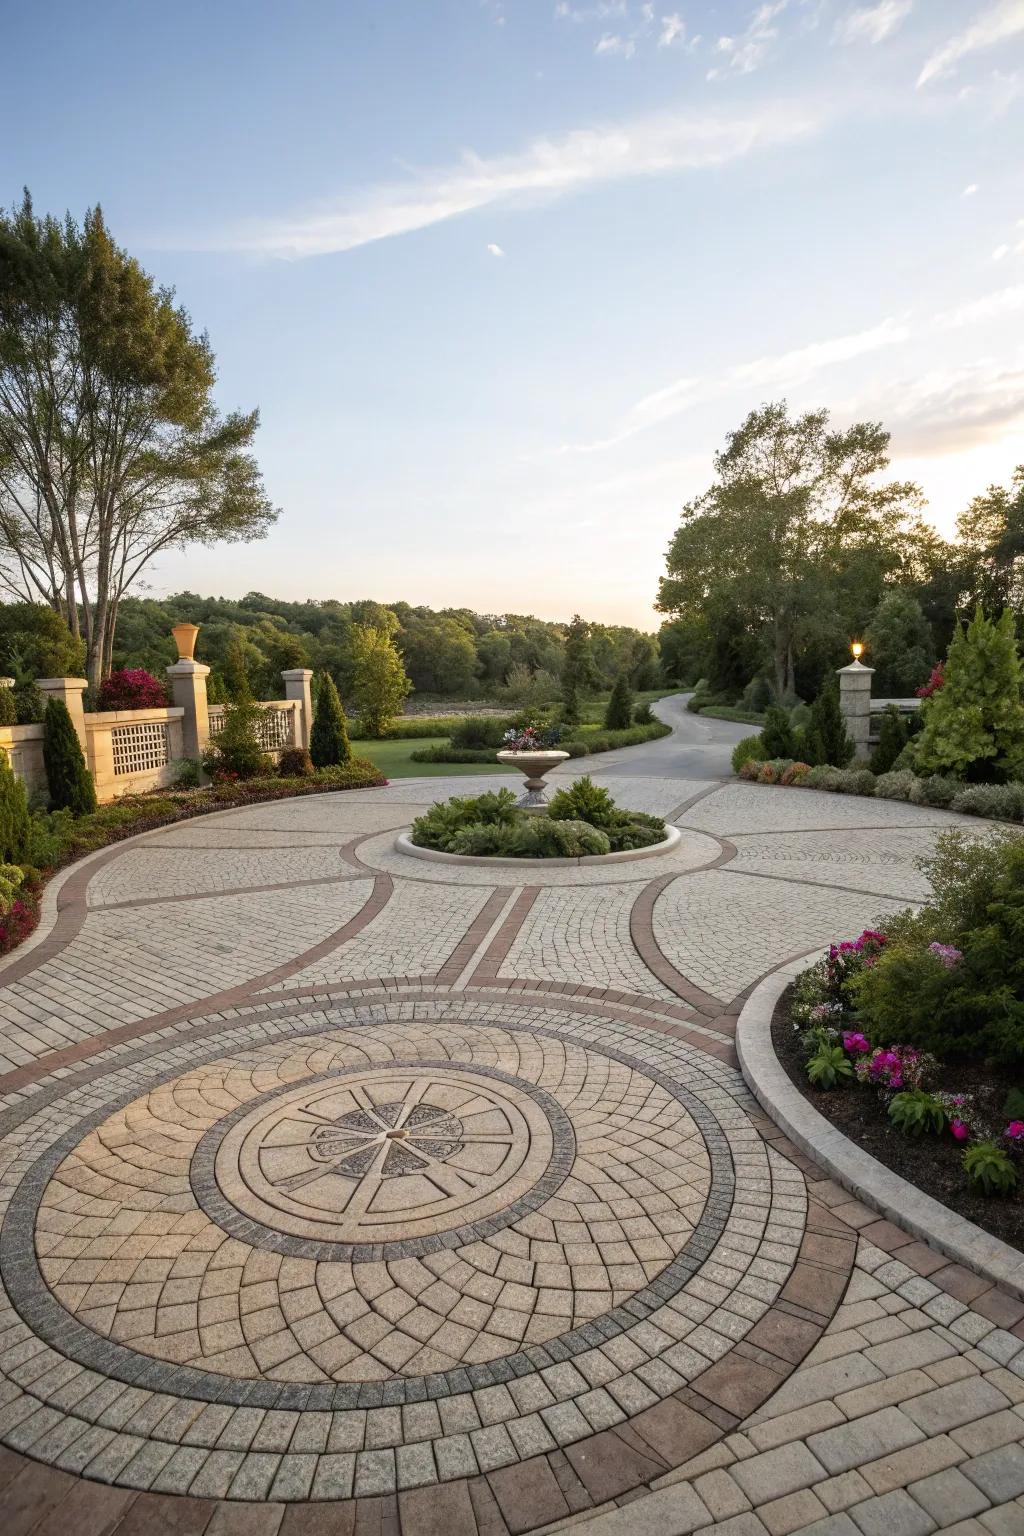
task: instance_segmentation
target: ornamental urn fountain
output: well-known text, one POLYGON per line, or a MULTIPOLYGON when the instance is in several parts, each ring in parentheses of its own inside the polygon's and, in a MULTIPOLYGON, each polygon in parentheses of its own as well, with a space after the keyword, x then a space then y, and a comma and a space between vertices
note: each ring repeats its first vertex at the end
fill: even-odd
POLYGON ((506 739, 507 745, 497 753, 497 761, 518 768, 525 776, 525 792, 517 802, 520 809, 542 811, 548 806, 545 776, 569 758, 570 753, 544 744, 542 737, 535 729, 528 727, 518 732, 510 732, 506 739))

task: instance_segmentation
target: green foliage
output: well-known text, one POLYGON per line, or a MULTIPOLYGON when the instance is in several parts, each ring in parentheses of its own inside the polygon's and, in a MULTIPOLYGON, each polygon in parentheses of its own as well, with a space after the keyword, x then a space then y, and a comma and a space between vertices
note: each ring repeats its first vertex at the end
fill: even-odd
POLYGON ((0 603, 0 675, 13 675, 16 684, 40 677, 82 676, 85 669, 85 645, 81 638, 73 637, 63 617, 48 605, 32 602, 0 603))
POLYGON ((924 1133, 939 1134, 946 1129, 949 1119, 949 1113, 942 1103, 926 1090, 920 1087, 896 1093, 889 1102, 888 1115, 894 1126, 908 1136, 917 1137, 924 1133))
POLYGON ((876 779, 875 794, 882 798, 904 801, 909 801, 917 780, 915 775, 909 768, 882 774, 876 779))
POLYGON ((873 774, 867 769, 845 769, 835 768, 825 765, 820 765, 812 768, 805 781, 809 787, 827 790, 834 793, 860 795, 874 795, 876 782, 873 774))
POLYGON ((745 762, 759 759, 761 754, 761 735, 752 735, 742 738, 733 749, 731 759, 732 768, 734 773, 738 773, 745 762))
POLYGON ((907 911, 886 919, 888 942, 874 965, 857 975, 849 986, 863 1029, 873 1038, 918 1046, 948 1060, 986 1058, 1012 1069, 1024 1064, 1024 839, 1008 830, 979 840, 954 829, 942 834, 925 869, 934 891, 931 900, 918 911, 907 911), (934 942, 961 950, 963 958, 949 968, 928 947, 934 942))
POLYGON ((828 1090, 853 1076, 853 1067, 841 1045, 822 1042, 806 1063, 807 1076, 815 1086, 828 1090))
POLYGON ((224 725, 217 737, 212 739, 203 754, 203 765, 211 777, 226 776, 246 780, 271 772, 271 762, 261 746, 258 733, 262 714, 261 706, 250 699, 231 701, 225 706, 224 725))
POLYGON ((658 818, 617 808, 606 792, 585 778, 554 795, 546 814, 531 814, 519 809, 509 789, 476 797, 455 798, 435 805, 413 823, 411 837, 417 845, 465 855, 509 857, 576 857, 650 845, 664 837, 664 823, 658 818))
POLYGON ((643 701, 635 706, 632 719, 634 724, 640 726, 647 726, 660 723, 654 715, 649 702, 643 701))
POLYGON ((16 685, 13 690, 16 706, 18 724, 38 724, 43 722, 47 703, 46 696, 33 680, 27 680, 16 685))
POLYGON ((961 786, 951 802, 951 809, 957 812, 1013 822, 1024 820, 1024 784, 1016 781, 1005 784, 961 786))
POLYGON ((563 704, 563 718, 568 722, 570 717, 566 710, 574 700, 577 710, 582 696, 596 687, 599 680, 593 657, 591 625, 576 612, 566 629, 561 671, 561 684, 563 704))
POLYGON ((561 693, 562 699, 560 713, 561 720, 564 725, 571 727, 578 725, 581 719, 581 713, 578 688, 574 678, 566 677, 561 684, 561 693))
POLYGON ((75 815, 83 815, 96 809, 96 796, 92 778, 86 766, 83 750, 66 705, 62 700, 51 698, 47 703, 44 719, 43 756, 51 803, 54 809, 67 809, 75 815))
POLYGON ((1016 1190, 1018 1183, 1017 1172, 1007 1152, 994 1141, 988 1140, 976 1143, 965 1150, 963 1157, 963 1165, 972 1186, 977 1192, 987 1196, 1008 1196, 1016 1190))
POLYGON ((355 659, 353 697, 358 711, 360 736, 370 738, 378 736, 399 712, 412 687, 393 639, 386 629, 359 626, 353 639, 353 649, 355 659))
POLYGON ((793 758, 795 751, 795 741, 787 710, 777 705, 771 705, 766 712, 765 725, 760 738, 760 755, 765 759, 793 758))
POLYGON ((515 795, 509 790, 502 789, 476 797, 454 797, 445 802, 438 802, 425 814, 414 820, 411 830, 411 840, 418 845, 452 852, 451 841, 460 830, 474 824, 511 826, 518 818, 515 795))
POLYGON ((18 710, 16 697, 12 688, 5 686, 0 686, 0 726, 12 726, 18 723, 18 710))
POLYGON ((459 721, 450 732, 450 741, 453 746, 477 749, 489 749, 492 754, 501 747, 505 734, 513 723, 506 717, 484 717, 468 717, 459 721))
POLYGON ((461 829, 452 839, 450 851, 463 855, 517 858, 577 858, 588 855, 607 853, 611 847, 607 835, 583 822, 535 816, 526 818, 512 825, 474 823, 461 829))
POLYGON ((873 613, 865 635, 870 663, 874 670, 871 689, 877 698, 909 698, 927 681, 934 654, 931 630, 917 598, 904 588, 895 588, 884 595, 873 613))
POLYGON ((909 738, 906 723, 895 705, 889 704, 882 713, 879 738, 870 758, 870 768, 878 776, 889 772, 905 747, 909 738))
POLYGON ((19 864, 26 860, 29 831, 29 815, 27 799, 23 784, 16 778, 8 760, 7 753, 0 748, 0 863, 19 864))
POLYGON ((555 819, 584 820, 595 826, 606 827, 612 825, 619 813, 607 789, 594 784, 589 775, 585 775, 566 788, 559 789, 551 798, 548 807, 548 814, 555 819))
POLYGON ((622 671, 616 679, 604 715, 604 725, 608 730, 627 729, 632 724, 633 696, 628 674, 622 671))
POLYGON ((811 719, 806 731, 804 759, 810 763, 844 768, 851 762, 855 750, 846 730, 845 721, 840 709, 838 680, 833 679, 819 693, 811 707, 811 719))
POLYGON ((343 764, 351 759, 352 753, 347 730, 346 720, 337 688, 330 674, 323 671, 318 679, 313 723, 310 735, 309 755, 315 767, 322 768, 343 764))
POLYGON ((1014 1087, 1009 1090, 1004 1103, 1002 1112, 1006 1120, 1024 1119, 1024 1088, 1014 1087))
POLYGON ((202 781, 203 767, 201 759, 184 758, 177 761, 174 765, 175 770, 174 787, 183 790, 189 790, 198 789, 202 781))
POLYGON ((914 765, 919 773, 946 772, 958 778, 999 782, 1024 775, 1024 680, 1012 612, 1006 608, 997 622, 987 618, 979 606, 970 625, 957 628, 946 659, 944 684, 922 703, 923 728, 913 745, 914 765))
POLYGON ((22 869, 14 865, 0 862, 0 916, 6 915, 11 909, 15 900, 18 895, 24 878, 22 869))
POLYGON ((934 774, 926 777, 916 779, 909 796, 911 803, 944 808, 951 806, 963 787, 960 781, 947 775, 934 774))
MULTIPOLYGON (((278 774, 282 777, 291 777, 302 778, 311 777, 316 771, 309 751, 302 747, 285 749, 280 753, 277 766, 278 774)), ((351 761, 351 750, 344 761, 351 761)), ((335 766, 322 763, 322 767, 335 766)))

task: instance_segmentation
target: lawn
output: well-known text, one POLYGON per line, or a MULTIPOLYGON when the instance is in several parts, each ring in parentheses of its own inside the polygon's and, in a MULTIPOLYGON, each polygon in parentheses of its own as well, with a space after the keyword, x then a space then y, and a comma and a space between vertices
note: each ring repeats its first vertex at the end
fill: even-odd
POLYGON ((480 763, 459 764, 414 762, 412 752, 425 748, 446 743, 448 737, 439 737, 389 740, 352 740, 353 755, 370 760, 389 778, 425 776, 477 775, 490 772, 518 773, 517 769, 505 767, 495 761, 492 768, 480 763))

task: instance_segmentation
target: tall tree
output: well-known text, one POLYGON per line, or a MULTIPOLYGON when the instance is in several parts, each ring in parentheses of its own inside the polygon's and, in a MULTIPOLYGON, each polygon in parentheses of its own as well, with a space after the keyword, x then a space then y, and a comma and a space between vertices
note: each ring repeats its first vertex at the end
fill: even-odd
POLYGON ((874 668, 873 691, 878 698, 910 697, 927 680, 930 668, 936 658, 933 651, 931 631, 917 598, 904 589, 893 589, 884 596, 873 614, 865 635, 868 648, 867 662, 874 668))
POLYGON ((393 639, 387 630, 358 626, 355 630, 355 669, 354 698, 359 715, 359 727, 361 734, 367 737, 379 737, 390 722, 399 712, 412 687, 393 639))
POLYGON ((660 583, 657 607, 665 613, 684 617, 728 606, 745 615, 750 632, 762 639, 779 697, 793 693, 795 661, 804 633, 828 605, 833 579, 852 549, 873 547, 887 551, 892 569, 911 557, 921 496, 914 484, 878 481, 886 467, 889 436, 878 423, 858 422, 845 431, 829 431, 829 412, 820 409, 792 419, 784 400, 755 409, 715 457, 716 483, 684 508, 681 522, 667 553, 667 574, 660 583))
POLYGON ((213 402, 215 362, 207 337, 194 333, 189 315, 110 236, 99 208, 88 211, 82 223, 36 216, 27 190, 21 205, 0 216, 0 590, 23 600, 43 601, 64 617, 72 635, 85 637, 88 679, 96 686, 109 670, 119 603, 154 557, 172 547, 261 537, 276 518, 250 450, 259 413, 220 415, 213 402))

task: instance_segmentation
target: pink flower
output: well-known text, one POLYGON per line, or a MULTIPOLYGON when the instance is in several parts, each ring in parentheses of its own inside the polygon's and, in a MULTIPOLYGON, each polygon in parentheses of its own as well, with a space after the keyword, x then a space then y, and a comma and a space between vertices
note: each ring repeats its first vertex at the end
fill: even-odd
POLYGON ((951 970, 955 968, 963 957, 962 952, 954 946, 943 944, 934 940, 928 947, 930 952, 936 957, 945 968, 951 970))
POLYGON ((954 1119, 950 1125, 951 1134, 959 1141, 963 1141, 967 1139, 969 1134, 968 1128, 963 1122, 958 1119, 954 1119))
POLYGON ((1004 1135, 1008 1138, 1015 1141, 1020 1140, 1024 1140, 1024 1120, 1011 1121, 1007 1126, 1004 1135))
POLYGON ((846 1051, 854 1053, 863 1053, 871 1050, 871 1045, 867 1038, 862 1032, 848 1031, 842 1035, 842 1045, 846 1051))

